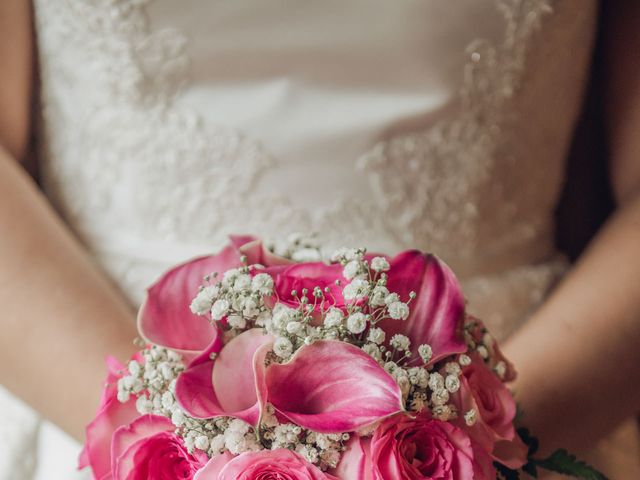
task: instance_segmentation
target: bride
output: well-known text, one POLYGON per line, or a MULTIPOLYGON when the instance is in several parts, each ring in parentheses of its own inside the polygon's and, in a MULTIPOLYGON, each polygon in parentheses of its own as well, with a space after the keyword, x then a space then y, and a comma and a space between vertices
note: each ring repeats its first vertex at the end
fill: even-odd
POLYGON ((283 0, 93 0, 3 0, 0 5, 0 297, 2 313, 0 380, 12 394, 0 392, 0 479, 73 479, 78 444, 10 395, 19 397, 78 441, 96 406, 107 352, 126 359, 134 350, 134 315, 146 286, 169 265, 218 248, 230 233, 251 233, 280 240, 290 232, 316 232, 325 245, 363 245, 390 253, 413 247, 438 253, 461 276, 470 311, 483 318, 500 338, 521 373, 515 389, 524 412, 522 422, 540 437, 547 451, 561 445, 582 453, 613 478, 639 478, 637 416, 640 411, 640 376, 636 354, 640 335, 640 160, 640 63, 636 61, 640 5, 622 2, 604 13, 594 0, 326 0, 322 2, 283 0), (554 212, 564 180, 565 162, 583 98, 600 17, 606 59, 600 100, 606 100, 609 165, 617 209, 575 266, 570 266, 555 246, 554 212))

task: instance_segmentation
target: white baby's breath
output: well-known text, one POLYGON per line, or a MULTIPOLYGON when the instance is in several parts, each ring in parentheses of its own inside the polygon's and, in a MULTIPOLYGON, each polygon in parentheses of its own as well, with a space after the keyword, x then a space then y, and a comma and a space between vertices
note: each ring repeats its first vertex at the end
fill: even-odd
POLYGON ((251 289, 252 280, 249 274, 242 273, 236 276, 233 285, 233 290, 237 292, 242 292, 251 289))
POLYGON ((446 389, 451 393, 454 393, 458 391, 460 387, 460 382, 459 378, 455 375, 448 375, 445 379, 445 385, 446 389))
POLYGON ((234 328, 240 329, 244 329, 246 327, 247 323, 244 317, 239 315, 229 315, 227 318, 228 325, 234 328))
POLYGON ((354 260, 346 264, 343 270, 343 275, 346 279, 350 280, 354 278, 361 273, 361 262, 354 260))
POLYGON ((377 361, 380 362, 382 359, 382 354, 379 346, 373 343, 366 343, 362 348, 363 351, 368 354, 377 361))
POLYGON ((405 351, 409 349, 410 344, 410 340, 407 336, 400 334, 396 334, 392 337, 390 342, 391 346, 399 350, 405 351))
POLYGON ((390 265, 387 259, 383 257, 374 257, 371 261, 370 266, 371 264, 371 269, 376 272, 385 272, 389 270, 390 269, 390 265))
POLYGON ((373 289, 371 294, 369 298, 369 304, 373 307, 380 307, 386 305, 385 301, 388 295, 389 295, 389 291, 386 287, 381 285, 376 285, 373 289))
POLYGON ((350 315, 347 319, 347 328, 351 333, 355 334, 359 334, 363 332, 366 328, 367 324, 367 316, 360 312, 357 312, 350 315))
POLYGON ((286 328, 286 326, 289 322, 294 321, 297 311, 282 304, 277 304, 273 310, 273 314, 272 321, 275 328, 278 329, 286 328))
POLYGON ((461 366, 469 366, 471 363, 471 359, 468 355, 464 354, 462 354, 461 356, 460 354, 458 361, 461 366))
POLYGON ((211 309, 211 315, 214 320, 221 320, 228 312, 231 306, 230 302, 225 299, 218 299, 213 305, 211 309))
POLYGON ((423 362, 428 363, 431 359, 433 355, 433 352, 431 346, 427 344, 423 344, 418 347, 418 351, 419 355, 423 361, 423 362))
POLYGON ((355 278, 348 284, 344 287, 343 292, 344 299, 348 301, 354 300, 358 300, 364 298, 368 293, 370 285, 368 280, 361 278, 355 278))
POLYGON ((217 297, 219 293, 219 288, 216 286, 210 286, 205 287, 201 289, 191 303, 190 308, 193 313, 199 315, 204 315, 209 312, 212 306, 214 301, 217 297))
POLYGON ((385 341, 385 337, 386 335, 384 330, 380 328, 376 327, 374 327, 369 330, 367 338, 369 341, 379 345, 380 344, 381 344, 385 341))
POLYGON ((472 409, 464 413, 464 418, 466 425, 471 426, 475 425, 475 424, 477 420, 477 413, 475 409, 472 409))
POLYGON ((284 337, 280 337, 275 340, 273 348, 275 354, 281 358, 286 359, 292 354, 293 350, 293 344, 288 338, 284 337))
POLYGON ((388 309, 389 315, 392 319, 401 320, 406 320, 409 315, 409 308, 407 304, 399 301, 396 301, 388 304, 388 309))
POLYGON ((440 373, 436 372, 429 374, 428 387, 433 391, 439 390, 444 388, 444 378, 440 373))
POLYGON ((251 282, 251 290, 256 293, 263 295, 270 295, 273 293, 274 281, 270 274, 265 273, 261 273, 254 276, 251 282))
POLYGON ((286 326, 286 330, 288 333, 296 335, 302 333, 304 329, 304 325, 300 322, 294 321, 290 321, 286 326))
POLYGON ((324 318, 324 325, 328 328, 336 327, 341 325, 343 320, 344 315, 340 309, 332 307, 327 312, 324 318))

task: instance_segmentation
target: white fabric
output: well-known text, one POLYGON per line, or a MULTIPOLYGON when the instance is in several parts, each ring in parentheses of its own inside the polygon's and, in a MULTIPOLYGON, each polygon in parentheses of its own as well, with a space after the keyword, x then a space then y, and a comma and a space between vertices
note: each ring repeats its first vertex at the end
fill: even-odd
MULTIPOLYGON (((553 211, 562 181, 565 157, 580 98, 594 29, 595 1, 501 0, 323 0, 183 0, 39 0, 35 1, 42 84, 42 166, 45 191, 68 223, 132 302, 139 303, 145 286, 170 264, 219 248, 229 233, 253 233, 276 239, 292 232, 317 232, 326 245, 353 244, 391 253, 408 247, 432 251, 447 260, 461 276, 472 312, 484 317, 500 337, 509 333, 544 296, 565 265, 553 248, 553 211)), ((50 469, 43 478, 72 478, 50 469)), ((2 425, 15 438, 25 428, 2 425)), ((30 478, 26 471, 5 478, 30 478)), ((1 466, 7 472, 12 460, 3 459, 1 466)))

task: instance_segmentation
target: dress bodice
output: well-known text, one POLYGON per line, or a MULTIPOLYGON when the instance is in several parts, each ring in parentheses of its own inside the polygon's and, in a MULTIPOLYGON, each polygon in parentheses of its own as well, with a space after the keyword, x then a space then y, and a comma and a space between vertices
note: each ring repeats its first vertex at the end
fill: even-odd
POLYGON ((254 233, 267 238, 281 238, 291 232, 316 232, 326 245, 362 245, 389 252, 410 248, 432 251, 447 260, 464 280, 471 308, 506 333, 548 286, 558 269, 553 243, 553 214, 591 46, 595 2, 532 0, 451 1, 431 0, 231 1, 115 0, 39 0, 36 5, 42 86, 42 170, 45 190, 71 227, 134 303, 157 274, 171 264, 220 247, 229 233, 254 233))

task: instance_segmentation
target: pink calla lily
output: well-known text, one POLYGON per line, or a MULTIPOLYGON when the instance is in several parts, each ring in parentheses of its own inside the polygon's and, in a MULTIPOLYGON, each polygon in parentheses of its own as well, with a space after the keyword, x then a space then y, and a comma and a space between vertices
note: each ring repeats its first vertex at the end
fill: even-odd
POLYGON ((138 330, 145 340, 151 343, 171 349, 181 354, 188 363, 203 352, 215 340, 217 333, 211 326, 207 319, 193 314, 190 309, 190 304, 205 276, 214 272, 221 273, 241 265, 241 257, 246 255, 248 264, 259 263, 267 266, 288 264, 288 260, 274 255, 264 248, 261 241, 257 237, 249 236, 231 236, 231 243, 218 254, 194 259, 178 266, 165 273, 159 280, 148 289, 146 298, 138 313, 138 330))
POLYGON ((270 364, 265 373, 265 385, 267 392, 267 399, 279 413, 298 425, 322 433, 333 433, 355 431, 403 410, 402 395, 398 386, 391 376, 371 357, 358 348, 345 342, 326 340, 303 346, 287 364, 270 364))
POLYGON ((151 343, 172 349, 183 355, 188 362, 200 353, 214 340, 216 333, 207 319, 193 314, 190 309, 190 304, 205 276, 214 272, 222 272, 240 265, 240 254, 235 246, 229 245, 218 255, 197 258, 174 268, 165 274, 148 289, 146 298, 138 313, 138 329, 143 338, 151 343))
POLYGON ((282 265, 289 265, 295 262, 275 254, 265 248, 262 240, 256 237, 248 235, 233 235, 229 237, 232 244, 237 248, 241 255, 245 256, 248 265, 258 264, 267 267, 282 265))
POLYGON ((190 367, 179 376, 176 386, 176 399, 188 414, 196 418, 211 418, 219 416, 229 416, 241 419, 256 427, 266 402, 271 403, 278 414, 306 428, 325 433, 333 433, 356 430, 403 410, 402 395, 396 382, 368 355, 353 345, 337 341, 319 341, 301 348, 288 363, 265 366, 265 357, 272 347, 273 337, 263 334, 260 329, 253 329, 241 334, 226 344, 215 360, 194 361, 190 367))
POLYGON ((272 336, 264 335, 261 329, 251 329, 237 336, 222 348, 215 360, 207 360, 202 356, 191 364, 189 368, 180 375, 177 381, 175 394, 177 400, 183 409, 194 418, 212 418, 220 416, 229 416, 241 419, 252 425, 257 425, 260 417, 260 403, 258 399, 259 392, 264 390, 262 383, 265 357, 273 340, 272 336))
POLYGON ((387 332, 387 339, 397 333, 407 335, 411 341, 415 352, 420 344, 429 344, 433 351, 432 363, 448 355, 466 351, 466 347, 461 331, 464 314, 464 298, 459 284, 454 274, 446 264, 433 255, 426 255, 418 251, 405 251, 392 259, 387 286, 389 290, 398 293, 403 301, 408 300, 410 292, 414 291, 418 296, 411 302, 409 318, 404 321, 387 319, 378 325, 387 332))

